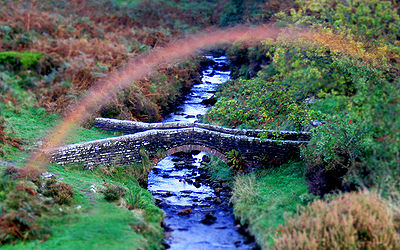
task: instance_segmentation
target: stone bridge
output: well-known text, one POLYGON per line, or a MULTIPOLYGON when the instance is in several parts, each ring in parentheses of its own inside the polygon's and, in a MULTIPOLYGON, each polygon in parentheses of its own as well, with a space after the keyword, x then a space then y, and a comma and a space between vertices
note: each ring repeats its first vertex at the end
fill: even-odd
POLYGON ((299 156, 299 149, 301 145, 307 143, 312 135, 308 132, 248 130, 231 129, 207 124, 197 123, 147 123, 101 118, 95 118, 95 127, 105 130, 128 133, 127 135, 63 146, 46 152, 50 156, 51 161, 59 164, 82 163, 89 165, 130 164, 141 161, 145 153, 155 164, 166 156, 179 152, 204 151, 216 156, 227 162, 227 153, 233 150, 239 151, 242 157, 249 166, 257 166, 260 162, 281 163, 299 156), (260 133, 265 135, 264 139, 259 138, 260 133))

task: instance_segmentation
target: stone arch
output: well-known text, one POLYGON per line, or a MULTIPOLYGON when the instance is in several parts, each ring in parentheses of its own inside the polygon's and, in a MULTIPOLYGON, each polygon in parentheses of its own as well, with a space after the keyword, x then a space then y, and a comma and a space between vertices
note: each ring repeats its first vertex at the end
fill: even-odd
POLYGON ((157 157, 153 159, 153 167, 157 164, 163 159, 168 156, 172 155, 176 153, 182 152, 201 151, 206 152, 217 157, 226 163, 228 163, 228 159, 224 154, 217 150, 206 146, 198 145, 195 144, 191 145, 183 145, 175 147, 169 149, 164 153, 163 153, 161 157, 157 157))

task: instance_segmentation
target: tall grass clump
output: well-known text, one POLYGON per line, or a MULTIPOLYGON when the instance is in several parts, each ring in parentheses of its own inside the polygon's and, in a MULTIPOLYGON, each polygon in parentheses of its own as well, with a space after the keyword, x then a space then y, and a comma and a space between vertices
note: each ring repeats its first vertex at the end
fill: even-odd
POLYGON ((257 243, 262 249, 269 248, 272 244, 272 239, 277 227, 284 222, 284 216, 296 213, 297 206, 304 205, 307 203, 310 197, 307 192, 307 187, 304 175, 305 165, 300 162, 292 162, 278 167, 273 167, 248 174, 235 176, 231 201, 233 205, 235 217, 243 224, 248 224, 248 230, 254 236, 257 243))
POLYGON ((364 191, 360 191, 350 193, 342 194, 335 198, 325 200, 317 200, 308 206, 299 209, 296 215, 287 218, 285 226, 279 227, 274 242, 274 249, 399 249, 400 245, 398 232, 399 226, 399 214, 394 212, 389 205, 387 201, 383 200, 376 192, 364 191))

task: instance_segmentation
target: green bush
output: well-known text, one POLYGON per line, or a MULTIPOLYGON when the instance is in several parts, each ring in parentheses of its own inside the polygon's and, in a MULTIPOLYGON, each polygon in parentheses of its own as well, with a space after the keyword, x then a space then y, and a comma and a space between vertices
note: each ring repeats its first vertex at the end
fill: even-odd
POLYGON ((245 80, 239 79, 228 85, 217 95, 218 99, 216 103, 207 115, 207 121, 232 127, 247 128, 281 129, 296 130, 303 130, 309 123, 311 119, 315 118, 315 114, 311 113, 307 108, 307 104, 303 99, 297 98, 301 89, 276 81, 267 75, 270 75, 267 69, 259 73, 259 77, 249 80, 245 80))
MULTIPOLYGON (((227 85, 217 94, 218 101, 207 116, 207 121, 233 127, 296 130, 312 130, 314 135, 307 147, 302 149, 302 156, 307 164, 307 175, 311 193, 322 195, 335 190, 351 190, 360 186, 367 187, 380 187, 382 192, 388 195, 400 189, 400 179, 396 177, 400 169, 400 161, 398 155, 400 148, 400 133, 397 129, 400 125, 400 104, 398 98, 400 94, 398 43, 399 16, 390 1, 362 0, 346 2, 330 1, 298 0, 298 9, 285 13, 280 13, 276 16, 282 22, 306 25, 319 29, 322 38, 326 32, 331 35, 317 42, 300 40, 296 41, 282 37, 278 42, 264 41, 263 48, 258 46, 259 51, 267 50, 266 57, 272 60, 263 62, 257 76, 248 80, 238 79, 227 85), (325 121, 325 124, 314 129, 310 126, 310 120, 325 121)), ((238 58, 244 62, 252 60, 261 61, 240 48, 238 58)), ((249 70, 246 64, 242 69, 249 70)))
POLYGON ((325 124, 314 129, 313 136, 307 147, 303 147, 302 154, 307 164, 307 169, 306 173, 310 190, 314 194, 322 195, 336 189, 345 190, 350 190, 355 188, 355 184, 348 180, 348 175, 354 169, 360 166, 369 142, 370 134, 367 126, 356 116, 351 117, 351 115, 340 117, 334 117, 333 119, 327 120, 325 124))
POLYGON ((0 64, 10 65, 13 69, 34 69, 42 55, 41 53, 27 52, 26 52, 4 51, 0 53, 0 64))
POLYGON ((303 25, 324 26, 330 26, 339 31, 343 31, 352 36, 356 35, 364 39, 368 39, 373 42, 382 42, 383 40, 393 42, 397 40, 400 29, 400 19, 396 4, 391 1, 371 0, 356 0, 350 1, 328 0, 297 0, 297 4, 301 7, 297 10, 293 9, 287 17, 282 19, 289 22, 303 25))
POLYGON ((236 79, 240 77, 247 79, 249 79, 256 76, 258 72, 262 69, 261 66, 269 63, 271 59, 267 54, 269 47, 260 44, 250 47, 248 45, 241 43, 232 45, 228 50, 226 54, 230 61, 230 67, 231 75, 230 73, 231 78, 236 79))
POLYGON ((228 163, 230 167, 231 170, 235 173, 243 173, 247 171, 247 170, 243 157, 242 157, 240 152, 235 150, 231 150, 231 151, 227 153, 228 163))

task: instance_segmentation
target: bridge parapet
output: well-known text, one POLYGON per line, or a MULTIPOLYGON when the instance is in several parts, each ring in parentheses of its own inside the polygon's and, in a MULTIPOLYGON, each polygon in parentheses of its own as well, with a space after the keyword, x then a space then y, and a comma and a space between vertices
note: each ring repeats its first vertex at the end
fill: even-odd
MULTIPOLYGON (((247 131, 233 130, 214 126, 205 128, 187 124, 176 123, 164 125, 166 127, 155 129, 146 128, 147 130, 133 134, 92 141, 69 145, 49 150, 45 152, 51 159, 51 161, 60 164, 77 163, 81 163, 89 165, 130 164, 137 162, 141 162, 142 158, 141 149, 145 151, 151 160, 155 162, 170 154, 182 151, 201 150, 217 156, 223 160, 227 160, 226 154, 232 150, 236 150, 240 152, 245 161, 254 166, 258 164, 261 159, 273 162, 283 162, 299 156, 299 147, 307 142, 307 140, 287 140, 263 139, 253 136, 254 131, 250 133, 247 131), (168 128, 172 126, 177 126, 180 128, 168 128)), ((139 124, 127 123, 131 126, 139 124)), ((288 134, 287 138, 294 135, 288 134)), ((297 138, 304 138, 300 136, 297 138)))
POLYGON ((225 133, 235 135, 243 135, 253 137, 259 137, 260 134, 264 134, 266 139, 290 140, 301 141, 309 141, 312 134, 309 132, 283 131, 268 130, 254 129, 234 129, 225 127, 202 123, 195 122, 195 123, 174 122, 162 123, 148 123, 138 122, 127 120, 123 120, 104 118, 96 118, 94 124, 95 127, 105 130, 112 131, 117 131, 126 133, 131 134, 148 130, 155 129, 169 129, 190 128, 194 127, 201 128, 213 131, 225 133))

